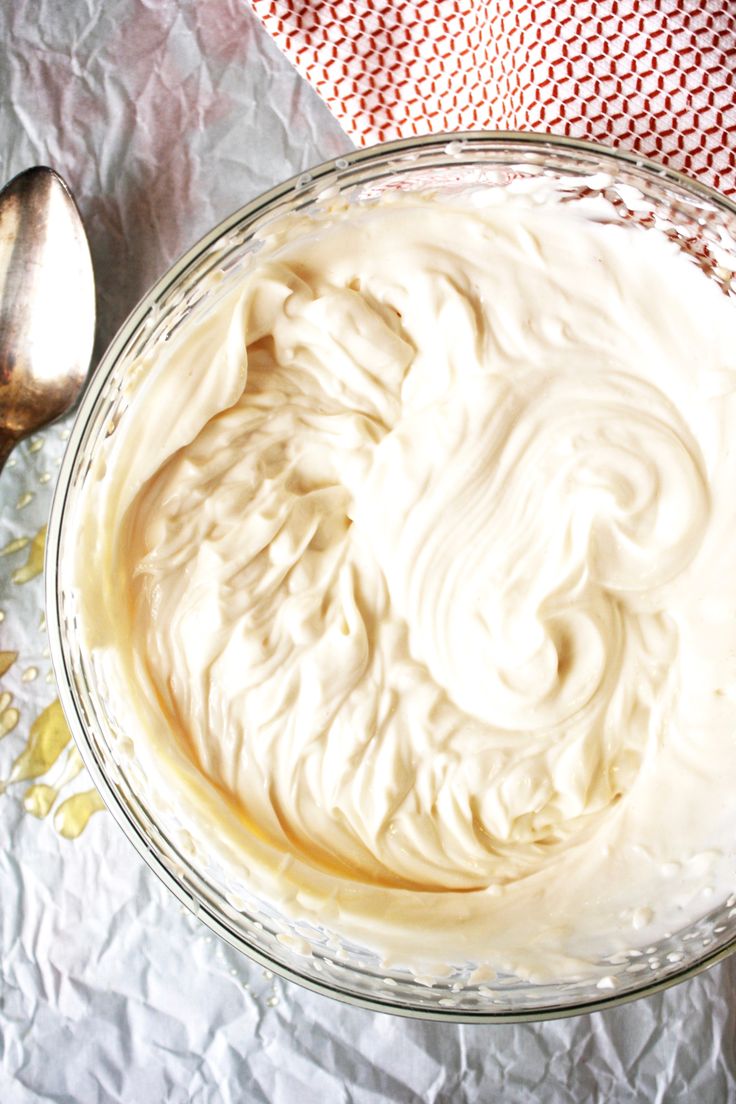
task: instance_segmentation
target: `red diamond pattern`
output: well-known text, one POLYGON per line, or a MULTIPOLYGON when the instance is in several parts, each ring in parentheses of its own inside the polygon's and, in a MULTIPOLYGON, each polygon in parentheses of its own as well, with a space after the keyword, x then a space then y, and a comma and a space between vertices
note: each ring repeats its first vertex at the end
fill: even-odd
POLYGON ((433 132, 484 128, 545 131, 601 141, 637 151, 704 180, 728 195, 736 195, 736 0, 251 0, 252 6, 283 52, 323 97, 343 127, 360 145, 433 132))

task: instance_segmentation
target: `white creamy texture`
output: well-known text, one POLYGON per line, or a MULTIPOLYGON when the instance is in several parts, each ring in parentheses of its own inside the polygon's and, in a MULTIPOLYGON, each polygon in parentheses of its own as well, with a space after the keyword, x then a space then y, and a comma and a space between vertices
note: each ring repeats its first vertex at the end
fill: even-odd
POLYGON ((250 889, 400 960, 497 962, 523 973, 562 973, 577 957, 630 946, 642 915, 660 932, 706 910, 702 887, 733 878, 736 775, 736 355, 735 305, 665 238, 523 199, 491 206, 414 197, 285 223, 206 317, 189 319, 136 373, 129 410, 109 438, 84 499, 78 556, 84 628, 145 775, 182 813, 200 846, 243 866, 250 889))

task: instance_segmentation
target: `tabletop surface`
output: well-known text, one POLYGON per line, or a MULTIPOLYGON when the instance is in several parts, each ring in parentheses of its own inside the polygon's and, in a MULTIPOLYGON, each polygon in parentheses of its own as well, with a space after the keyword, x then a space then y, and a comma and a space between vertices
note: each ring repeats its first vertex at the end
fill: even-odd
MULTIPOLYGON (((723 1101, 736 1092, 736 958, 664 994, 604 1013, 543 1024, 471 1027, 404 1020, 344 1006, 281 981, 220 942, 157 881, 98 802, 59 714, 45 633, 41 569, 44 528, 69 422, 52 427, 18 447, 0 480, 0 1102, 53 1101, 59 1104, 264 1101, 270 1104, 491 1101, 723 1101)), ((98 290, 96 360, 139 297, 176 257, 228 213, 279 181, 350 148, 350 142, 317 97, 273 45, 243 0, 13 0, 0 6, 0 175, 4 180, 33 163, 49 163, 66 177, 77 197, 90 239, 98 290)))

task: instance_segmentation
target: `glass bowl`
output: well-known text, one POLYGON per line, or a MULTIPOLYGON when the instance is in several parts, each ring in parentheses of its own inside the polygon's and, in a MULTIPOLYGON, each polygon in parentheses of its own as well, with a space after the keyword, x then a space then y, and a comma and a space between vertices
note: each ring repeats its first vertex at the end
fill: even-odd
POLYGON ((541 1019, 593 1011, 658 991, 713 964, 736 948, 736 895, 720 903, 687 929, 669 935, 658 943, 613 956, 580 976, 541 985, 506 975, 480 981, 470 965, 441 978, 419 979, 409 970, 388 968, 368 949, 338 943, 325 931, 289 920, 209 863, 193 857, 179 826, 144 801, 136 784, 134 763, 118 754, 118 731, 90 657, 81 646, 68 551, 75 539, 75 510, 95 451, 109 429, 126 416, 125 376, 134 360, 163 341, 212 294, 213 283, 227 287, 274 218, 329 202, 338 192, 365 202, 395 189, 420 191, 510 184, 523 189, 525 181, 545 177, 561 200, 603 197, 619 221, 664 232, 730 295, 730 279, 736 267, 736 206, 711 189, 637 156, 570 139, 540 135, 475 132, 410 139, 357 151, 287 181, 230 216, 183 256, 140 302, 113 341, 84 395, 68 445, 52 506, 46 551, 46 601, 52 658, 64 712, 84 760, 108 808, 142 857, 175 895, 221 937, 269 969, 322 994, 374 1010, 449 1021, 494 1022, 541 1019))

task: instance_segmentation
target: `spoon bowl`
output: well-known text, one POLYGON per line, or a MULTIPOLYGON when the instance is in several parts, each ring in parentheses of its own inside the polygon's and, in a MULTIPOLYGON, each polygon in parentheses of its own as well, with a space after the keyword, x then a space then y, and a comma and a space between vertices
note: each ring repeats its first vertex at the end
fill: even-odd
POLYGON ((84 383, 91 356, 95 324, 94 278, 88 243, 79 213, 69 189, 56 171, 39 165, 17 175, 0 192, 0 469, 16 443, 62 415, 73 405, 84 383))

